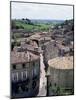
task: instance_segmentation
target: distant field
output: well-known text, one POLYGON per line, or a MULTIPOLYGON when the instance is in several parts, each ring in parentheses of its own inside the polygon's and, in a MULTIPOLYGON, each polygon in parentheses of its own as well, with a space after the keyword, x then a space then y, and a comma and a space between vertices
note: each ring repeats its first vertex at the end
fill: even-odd
POLYGON ((38 30, 46 30, 53 25, 56 25, 55 21, 53 24, 53 22, 41 23, 43 22, 39 23, 33 23, 29 24, 31 23, 27 24, 25 21, 19 20, 12 20, 15 26, 22 27, 27 30, 37 29, 38 30))

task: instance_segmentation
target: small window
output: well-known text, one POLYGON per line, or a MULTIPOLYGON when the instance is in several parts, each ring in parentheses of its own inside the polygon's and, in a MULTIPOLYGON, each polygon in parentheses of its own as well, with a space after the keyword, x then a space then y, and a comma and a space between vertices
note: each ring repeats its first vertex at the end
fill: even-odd
POLYGON ((16 65, 13 65, 13 69, 16 69, 16 65))
POLYGON ((23 68, 25 68, 25 64, 24 63, 22 64, 23 68))

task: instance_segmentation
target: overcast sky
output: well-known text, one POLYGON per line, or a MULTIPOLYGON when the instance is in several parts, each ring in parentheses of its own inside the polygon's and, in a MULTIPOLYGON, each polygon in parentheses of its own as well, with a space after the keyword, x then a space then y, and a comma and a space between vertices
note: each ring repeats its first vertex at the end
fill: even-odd
POLYGON ((40 4, 25 3, 12 2, 11 11, 12 11, 11 14, 12 19, 19 19, 23 18, 36 19, 54 19, 61 20, 72 19, 73 17, 73 6, 68 6, 64 5, 66 6, 62 5, 54 5, 40 4))

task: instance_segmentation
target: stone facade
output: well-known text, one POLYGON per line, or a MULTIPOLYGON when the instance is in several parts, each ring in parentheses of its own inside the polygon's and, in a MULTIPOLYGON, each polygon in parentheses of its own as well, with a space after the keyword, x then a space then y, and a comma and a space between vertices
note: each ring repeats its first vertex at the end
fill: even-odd
POLYGON ((50 76, 48 80, 49 80, 49 84, 51 84, 51 86, 54 86, 55 84, 60 87, 63 87, 71 89, 73 88, 73 69, 71 69, 65 70, 67 69, 64 70, 52 68, 50 68, 50 76))
MULTIPOLYGON (((33 55, 32 58, 34 59, 27 61, 26 59, 25 62, 13 62, 12 59, 13 59, 11 55, 11 96, 12 98, 27 97, 36 96, 38 93, 39 89, 40 75, 40 59, 38 56, 35 60, 33 55)), ((18 61, 20 61, 19 59, 18 61)))

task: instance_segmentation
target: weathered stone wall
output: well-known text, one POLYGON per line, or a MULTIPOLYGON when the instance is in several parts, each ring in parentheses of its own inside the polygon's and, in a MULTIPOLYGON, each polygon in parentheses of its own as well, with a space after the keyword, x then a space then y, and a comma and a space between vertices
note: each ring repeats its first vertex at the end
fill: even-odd
POLYGON ((44 45, 44 54, 43 52, 44 59, 46 62, 50 59, 54 58, 58 56, 58 49, 55 45, 55 41, 51 41, 47 43, 44 45))
MULTIPOLYGON (((16 69, 11 69, 11 90, 12 88, 11 93, 11 97, 13 98, 24 97, 28 97, 37 95, 37 94, 39 90, 40 75, 40 59, 38 59, 32 62, 33 61, 31 61, 27 63, 26 62, 24 68, 22 64, 16 64, 16 69), (27 79, 25 76, 25 79, 22 79, 22 74, 23 72, 27 72, 27 79), (14 75, 17 75, 17 80, 14 81, 12 76, 14 75), (25 87, 29 88, 28 89, 28 91, 26 91, 25 87), (16 94, 15 91, 15 90, 17 90, 16 94), (19 89, 20 87, 20 91, 19 89), (24 88, 24 92, 23 90, 24 88)), ((13 67, 12 65, 11 67, 13 67)))
POLYGON ((53 86, 56 85, 60 87, 63 87, 67 89, 67 88, 72 89, 74 85, 73 74, 73 69, 57 69, 50 67, 50 75, 48 79, 49 84, 48 82, 49 86, 51 82, 52 87, 53 86))

